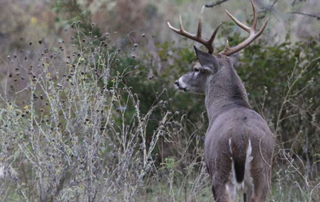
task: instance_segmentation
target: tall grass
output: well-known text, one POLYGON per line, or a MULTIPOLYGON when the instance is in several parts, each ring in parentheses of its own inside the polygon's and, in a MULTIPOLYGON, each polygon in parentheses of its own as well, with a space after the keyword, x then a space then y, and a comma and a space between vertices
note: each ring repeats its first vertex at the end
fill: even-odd
POLYGON ((177 112, 171 112, 167 107, 170 101, 159 99, 166 95, 166 89, 159 93, 146 114, 140 113, 140 102, 138 97, 122 79, 133 68, 127 67, 120 72, 115 68, 121 64, 121 51, 115 48, 108 34, 100 38, 87 36, 80 31, 79 23, 75 23, 70 30, 73 34, 73 46, 60 40, 52 50, 48 50, 42 41, 35 43, 29 42, 30 48, 7 57, 5 84, 0 96, 2 104, 0 111, 1 164, 2 168, 0 185, 1 201, 139 201, 143 198, 148 201, 154 200, 175 201, 180 197, 193 199, 202 190, 206 174, 201 161, 203 152, 201 147, 195 147, 196 157, 188 157, 187 150, 193 140, 202 141, 196 130, 186 143, 183 137, 186 118, 177 112), (166 158, 160 166, 155 150, 159 150, 159 142, 171 142, 177 146, 176 150, 178 158, 166 158), (156 121, 156 128, 152 133, 151 137, 147 137, 147 130, 154 110, 160 110, 162 117, 156 121), (187 160, 190 164, 185 168, 177 168, 179 162, 187 160), (185 180, 181 183, 176 181, 176 175, 185 180), (194 171, 200 169, 200 176, 195 176, 194 171), (190 183, 189 177, 195 177, 195 182, 190 183), (174 142, 181 138, 183 142, 174 142))

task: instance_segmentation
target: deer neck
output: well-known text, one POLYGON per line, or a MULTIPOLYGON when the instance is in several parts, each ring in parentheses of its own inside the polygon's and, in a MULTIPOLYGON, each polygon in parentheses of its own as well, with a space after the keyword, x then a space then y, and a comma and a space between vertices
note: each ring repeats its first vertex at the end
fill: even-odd
POLYGON ((246 90, 240 78, 234 69, 231 64, 229 64, 221 67, 221 68, 217 73, 213 75, 208 79, 207 84, 207 88, 205 94, 205 103, 208 115, 209 121, 210 126, 214 121, 217 116, 230 108, 242 106, 244 107, 251 108, 248 99, 246 90))

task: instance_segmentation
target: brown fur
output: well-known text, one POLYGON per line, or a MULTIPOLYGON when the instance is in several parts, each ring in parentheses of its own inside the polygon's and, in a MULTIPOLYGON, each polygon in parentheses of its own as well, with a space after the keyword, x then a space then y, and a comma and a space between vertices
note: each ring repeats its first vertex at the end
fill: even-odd
POLYGON ((274 144, 273 135, 266 122, 260 115, 251 108, 248 99, 246 90, 240 78, 232 66, 236 63, 236 58, 231 56, 218 55, 214 56, 205 53, 196 49, 197 54, 202 68, 211 68, 210 73, 195 73, 190 72, 180 78, 176 83, 179 88, 188 91, 196 93, 205 93, 205 103, 209 120, 209 125, 206 133, 205 144, 205 161, 212 180, 212 188, 213 194, 217 202, 233 201, 232 194, 227 191, 226 186, 230 181, 230 176, 232 169, 232 160, 236 161, 235 172, 238 181, 243 180, 246 158, 249 140, 251 141, 252 157, 250 173, 253 183, 253 188, 248 190, 246 197, 248 201, 257 201, 261 202, 265 201, 268 194, 271 171, 271 167, 274 144), (231 149, 229 146, 229 139, 231 139, 231 149))

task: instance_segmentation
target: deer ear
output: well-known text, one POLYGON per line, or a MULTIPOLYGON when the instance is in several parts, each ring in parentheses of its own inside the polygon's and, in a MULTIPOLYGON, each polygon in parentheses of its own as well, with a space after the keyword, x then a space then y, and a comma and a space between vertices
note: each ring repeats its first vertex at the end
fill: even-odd
POLYGON ((202 67, 206 68, 208 67, 212 69, 214 73, 218 70, 219 64, 217 59, 212 54, 205 52, 202 51, 198 49, 194 46, 195 51, 198 59, 202 67))
POLYGON ((231 63, 234 68, 237 64, 239 59, 239 52, 237 52, 233 54, 229 56, 228 55, 228 59, 231 63))

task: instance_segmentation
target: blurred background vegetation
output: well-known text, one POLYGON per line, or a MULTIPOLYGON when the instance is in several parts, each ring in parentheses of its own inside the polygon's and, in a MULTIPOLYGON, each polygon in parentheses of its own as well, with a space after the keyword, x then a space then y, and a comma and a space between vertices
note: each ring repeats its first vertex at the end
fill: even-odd
MULTIPOLYGON (((0 96, 1 170, 0 189, 3 201, 206 201, 212 201, 210 182, 203 166, 203 143, 207 122, 203 96, 178 93, 173 85, 174 81, 190 69, 195 57, 192 47, 194 43, 180 37, 167 28, 167 20, 176 27, 181 14, 185 29, 195 32, 201 7, 220 1, 199 0, 88 0, 0 0, 0 96), (100 107, 102 115, 92 115, 94 110, 100 107), (41 126, 42 120, 47 126, 41 126), (81 86, 80 90, 73 86, 81 86), (141 134, 137 138, 133 134, 141 134)), ((240 53, 240 62, 236 68, 246 87, 251 105, 267 120, 275 135, 277 146, 274 163, 272 185, 269 201, 320 201, 320 98, 317 94, 320 90, 320 22, 320 0, 254 0, 258 12, 259 26, 270 16, 270 21, 262 37, 240 53)), ((219 50, 223 48, 227 38, 232 46, 245 39, 246 34, 231 22, 223 9, 230 11, 241 21, 250 24, 252 17, 252 9, 249 1, 230 0, 204 11, 203 31, 207 37, 217 25, 223 23, 214 46, 219 50)))

